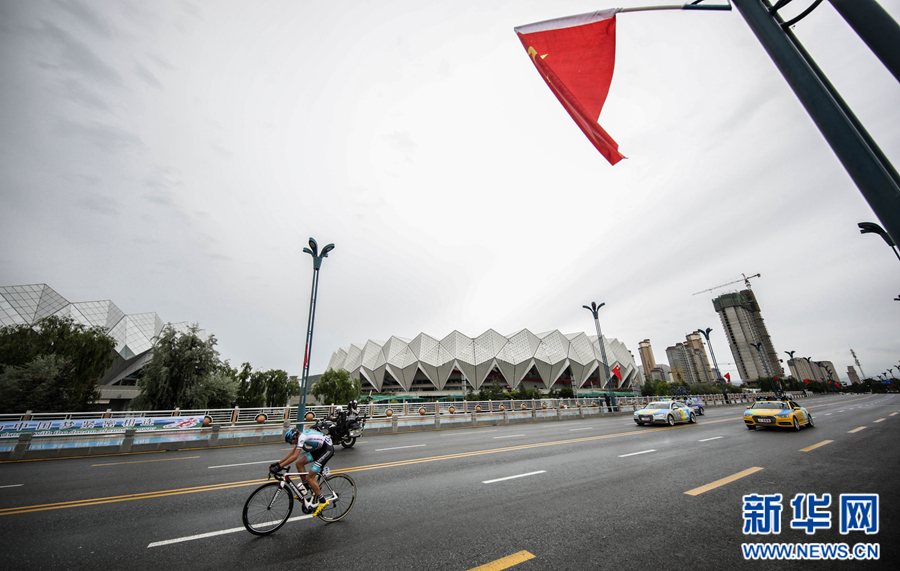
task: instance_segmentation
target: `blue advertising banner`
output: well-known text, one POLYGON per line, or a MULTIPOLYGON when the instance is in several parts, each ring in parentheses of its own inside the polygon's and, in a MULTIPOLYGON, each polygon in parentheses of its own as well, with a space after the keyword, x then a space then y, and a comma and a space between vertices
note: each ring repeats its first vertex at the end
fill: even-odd
POLYGON ((32 433, 36 436, 69 436, 82 433, 90 435, 112 433, 121 433, 130 428, 135 429, 139 432, 176 429, 201 428, 204 423, 205 416, 181 416, 179 417, 152 417, 106 418, 55 420, 28 420, 0 423, 0 438, 14 438, 23 433, 32 433))

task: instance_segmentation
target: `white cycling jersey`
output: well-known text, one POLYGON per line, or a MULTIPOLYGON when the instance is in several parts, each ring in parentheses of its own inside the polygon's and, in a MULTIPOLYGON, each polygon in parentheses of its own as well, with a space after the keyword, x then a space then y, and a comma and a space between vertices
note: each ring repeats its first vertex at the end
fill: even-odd
POLYGON ((326 445, 332 445, 332 441, 330 437, 312 429, 305 429, 299 436, 297 446, 297 448, 308 452, 317 450, 322 448, 326 445))

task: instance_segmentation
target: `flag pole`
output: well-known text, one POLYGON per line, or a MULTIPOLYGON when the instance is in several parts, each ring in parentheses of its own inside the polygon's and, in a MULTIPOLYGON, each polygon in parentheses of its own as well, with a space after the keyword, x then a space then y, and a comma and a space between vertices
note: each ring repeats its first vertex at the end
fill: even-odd
POLYGON ((697 0, 689 4, 675 5, 653 6, 640 7, 622 8, 618 9, 618 13, 646 11, 671 10, 717 10, 732 11, 730 0, 727 0, 729 4, 707 5, 699 4, 704 0, 697 0))

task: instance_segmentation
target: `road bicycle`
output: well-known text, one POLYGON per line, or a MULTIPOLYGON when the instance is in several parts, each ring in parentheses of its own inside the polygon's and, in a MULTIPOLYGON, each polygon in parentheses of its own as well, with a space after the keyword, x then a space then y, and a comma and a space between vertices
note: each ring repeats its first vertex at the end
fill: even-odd
MULTIPOLYGON (((306 476, 309 472, 270 473, 269 478, 274 477, 277 481, 264 484, 255 490, 245 502, 242 514, 243 525, 251 533, 257 535, 267 535, 281 528, 288 520, 292 512, 295 498, 299 501, 302 511, 307 514, 314 513, 318 504, 311 503, 315 494, 299 479, 295 481, 291 478, 306 476)), ((322 475, 315 475, 322 493, 330 503, 317 516, 325 522, 336 522, 346 516, 355 503, 357 491, 355 483, 351 477, 345 474, 332 475, 326 466, 322 475)))

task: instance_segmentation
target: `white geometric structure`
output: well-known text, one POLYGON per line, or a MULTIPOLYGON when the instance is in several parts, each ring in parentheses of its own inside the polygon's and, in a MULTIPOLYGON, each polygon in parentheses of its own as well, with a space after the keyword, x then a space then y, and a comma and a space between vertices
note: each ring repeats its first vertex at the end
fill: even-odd
MULTIPOLYGON (((600 348, 596 337, 580 333, 564 335, 557 330, 537 335, 525 329, 506 337, 490 329, 474 339, 455 330, 440 340, 423 333, 410 340, 392 336, 387 342, 370 340, 361 345, 356 344, 334 351, 329 363, 329 369, 343 369, 362 381, 364 390, 384 392, 439 391, 460 391, 467 384, 477 391, 489 380, 499 380, 512 389, 520 387, 550 389, 556 383, 573 386, 576 390, 590 385, 598 390, 609 388, 603 379, 600 348)), ((620 341, 603 337, 610 371, 618 363, 623 380, 614 384, 619 388, 628 388, 639 383, 639 376, 632 355, 620 341)))
MULTIPOLYGON (((118 384, 128 376, 140 369, 150 356, 154 341, 165 325, 155 312, 127 315, 109 300, 71 303, 45 284, 28 285, 0 287, 0 326, 24 324, 33 325, 41 319, 53 315, 71 318, 77 323, 90 327, 95 326, 104 327, 115 340, 115 361, 100 382, 100 386, 118 384)), ((181 334, 190 331, 187 322, 169 324, 181 334)), ((198 336, 205 339, 205 332, 198 332, 198 336)))

